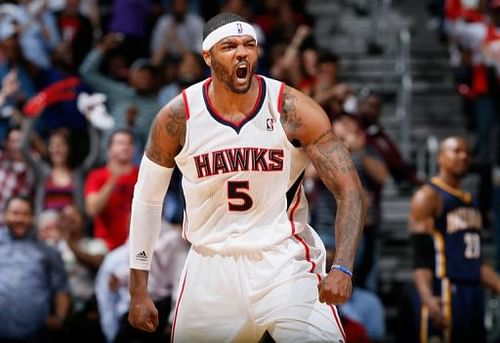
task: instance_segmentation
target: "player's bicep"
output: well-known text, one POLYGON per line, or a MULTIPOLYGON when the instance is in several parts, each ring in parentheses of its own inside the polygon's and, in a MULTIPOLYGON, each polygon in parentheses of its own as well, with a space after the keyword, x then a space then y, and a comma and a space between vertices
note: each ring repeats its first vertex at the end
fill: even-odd
POLYGON ((431 233, 434 228, 434 215, 436 211, 437 202, 431 191, 427 190, 425 187, 417 191, 412 198, 410 206, 410 212, 408 226, 410 232, 415 234, 424 233, 431 233))
POLYGON ((150 160, 165 167, 171 168, 175 166, 175 157, 180 150, 185 138, 186 122, 186 116, 184 104, 181 96, 177 96, 159 112, 154 121, 151 130, 149 141, 146 150, 146 154, 150 160))
POLYGON ((290 141, 297 140, 304 147, 324 135, 328 135, 331 130, 331 124, 326 114, 320 105, 317 104, 314 100, 293 88, 286 85, 283 93, 281 105, 281 123, 290 141))

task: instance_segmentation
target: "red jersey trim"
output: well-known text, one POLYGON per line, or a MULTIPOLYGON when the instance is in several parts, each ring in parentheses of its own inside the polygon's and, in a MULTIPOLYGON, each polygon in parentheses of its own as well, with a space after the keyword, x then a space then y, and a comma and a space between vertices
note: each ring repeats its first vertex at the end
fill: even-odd
POLYGON ((307 262, 311 263, 311 268, 308 272, 313 273, 316 268, 316 264, 315 262, 311 260, 310 251, 308 244, 304 241, 304 239, 297 234, 296 234, 292 237, 294 237, 301 243, 304 248, 305 252, 305 257, 307 262))
POLYGON ((282 81, 280 88, 278 98, 278 112, 280 113, 282 112, 283 104, 283 97, 285 86, 285 85, 282 81))
POLYGON ((176 305, 175 313, 172 325, 171 339, 170 341, 171 343, 174 342, 175 331, 177 318, 178 316, 179 306, 182 299, 185 288, 186 281, 187 277, 187 270, 186 273, 184 276, 180 293, 176 305))
MULTIPOLYGON (((336 306, 332 305, 328 305, 332 312, 333 316, 338 328, 344 339, 345 341, 346 339, 346 335, 342 325, 337 311, 336 306)), ((320 274, 318 273, 316 273, 316 275, 318 279, 319 282, 321 282, 322 278, 320 274)))
POLYGON ((289 219, 291 227, 291 235, 295 235, 296 231, 296 229, 294 219, 294 215, 297 208, 300 202, 301 193, 302 185, 300 185, 298 190, 296 194, 297 199, 296 197, 295 203, 292 208, 289 215, 289 219))
POLYGON ((247 114, 245 118, 238 122, 232 122, 225 119, 222 116, 214 107, 208 94, 208 88, 211 82, 212 82, 212 78, 207 79, 203 86, 203 96, 205 103, 207 109, 214 119, 224 125, 231 127, 238 133, 244 125, 255 117, 259 112, 263 104, 265 98, 266 88, 266 84, 263 78, 258 75, 255 75, 256 80, 257 79, 259 87, 259 92, 255 103, 251 111, 247 114))
POLYGON ((190 116, 190 114, 189 105, 187 100, 187 96, 185 92, 185 90, 181 90, 183 91, 181 92, 183 100, 185 113, 186 120, 189 120, 190 116))

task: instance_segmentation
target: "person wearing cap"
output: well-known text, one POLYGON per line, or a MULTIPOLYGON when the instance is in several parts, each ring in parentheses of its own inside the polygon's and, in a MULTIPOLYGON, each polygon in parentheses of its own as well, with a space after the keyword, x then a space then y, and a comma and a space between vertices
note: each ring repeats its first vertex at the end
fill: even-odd
POLYGON ((361 234, 364 214, 363 190, 349 153, 332 131, 329 120, 322 108, 309 97, 279 81, 255 74, 258 55, 258 43, 254 28, 241 17, 231 13, 221 13, 209 20, 204 27, 202 50, 203 58, 211 70, 211 77, 187 88, 159 112, 152 127, 148 145, 142 160, 133 198, 129 241, 131 305, 128 319, 134 327, 153 332, 158 324, 158 313, 147 293, 148 273, 161 222, 162 202, 175 166, 181 171, 185 205, 183 235, 192 245, 181 277, 171 335, 172 342, 259 342, 266 332, 277 342, 347 342, 335 305, 345 303, 351 295, 354 257, 361 234), (337 247, 333 265, 326 272, 325 249, 319 237, 308 224, 307 202, 302 184, 303 172, 309 160, 314 164, 320 176, 337 199, 337 218, 335 232, 337 247))

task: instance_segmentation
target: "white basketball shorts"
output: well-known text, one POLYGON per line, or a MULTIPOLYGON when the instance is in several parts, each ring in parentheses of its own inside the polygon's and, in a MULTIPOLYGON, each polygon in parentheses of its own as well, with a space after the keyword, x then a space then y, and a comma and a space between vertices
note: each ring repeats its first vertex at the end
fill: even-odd
POLYGON ((259 342, 266 330, 276 342, 345 342, 345 335, 336 308, 319 302, 318 297, 318 283, 324 273, 325 255, 324 246, 317 235, 310 227, 303 232, 289 238, 277 245, 264 251, 226 254, 215 253, 206 249, 193 247, 188 256, 180 282, 175 315, 172 325, 172 342, 259 342))

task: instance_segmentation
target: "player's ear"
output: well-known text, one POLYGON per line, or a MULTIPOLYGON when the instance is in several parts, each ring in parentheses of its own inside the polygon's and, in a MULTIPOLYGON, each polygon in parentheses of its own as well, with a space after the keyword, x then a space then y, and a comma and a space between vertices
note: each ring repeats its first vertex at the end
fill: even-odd
POLYGON ((204 60, 208 67, 211 67, 211 53, 208 51, 203 51, 202 54, 202 56, 204 60))

